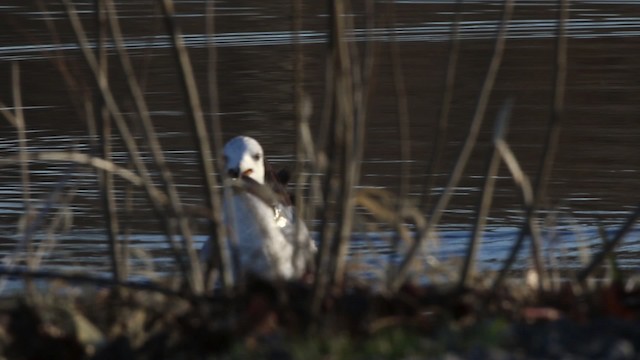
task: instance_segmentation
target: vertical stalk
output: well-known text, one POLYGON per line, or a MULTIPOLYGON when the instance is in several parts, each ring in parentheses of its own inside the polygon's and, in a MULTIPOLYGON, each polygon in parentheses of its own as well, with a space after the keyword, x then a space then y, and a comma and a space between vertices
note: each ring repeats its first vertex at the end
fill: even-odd
MULTIPOLYGON (((400 192, 399 196, 401 200, 399 203, 400 207, 404 207, 410 191, 410 182, 411 168, 410 164, 411 156, 411 145, 410 128, 411 124, 409 115, 408 106, 407 93, 402 63, 402 59, 396 37, 396 17, 394 0, 389 3, 389 10, 391 22, 390 25, 392 29, 392 37, 389 45, 391 54, 392 74, 394 82, 394 88, 396 93, 397 105, 396 110, 398 118, 398 131, 400 136, 399 140, 400 146, 401 167, 400 192)), ((402 213, 402 208, 398 210, 402 213)))
MULTIPOLYGON (((217 49, 214 38, 215 32, 215 0, 207 0, 205 4, 206 8, 206 33, 209 40, 208 45, 208 88, 210 112, 210 120, 213 142, 214 152, 217 159, 222 159, 223 155, 223 149, 222 126, 219 115, 220 110, 219 103, 217 69, 217 49)), ((217 236, 217 245, 213 249, 217 251, 218 263, 220 264, 222 281, 228 289, 234 284, 233 273, 240 274, 240 270, 236 268, 239 264, 237 257, 237 249, 235 249, 237 242, 235 231, 227 233, 225 227, 223 226, 222 209, 218 211, 213 211, 213 224, 219 224, 220 226, 212 227, 210 232, 212 236, 217 236), (228 237, 231 238, 231 249, 224 243, 228 237)), ((209 268, 206 277, 207 281, 205 285, 209 287, 214 284, 211 278, 214 270, 212 264, 207 264, 209 268)), ((228 204, 232 204, 231 197, 231 189, 224 185, 223 191, 224 199, 228 204)), ((222 161, 217 161, 218 171, 222 179, 226 179, 226 174, 224 170, 222 161)), ((234 216, 235 211, 230 211, 229 217, 234 216)), ((230 218, 228 223, 235 223, 234 219, 230 218)))
MULTIPOLYGON (((496 179, 500 164, 500 155, 495 145, 494 141, 488 158, 483 187, 481 195, 475 211, 476 217, 473 226, 472 234, 470 240, 459 281, 459 288, 463 288, 466 284, 473 274, 479 245, 483 232, 485 224, 491 205, 496 179)), ((504 139, 506 133, 508 118, 510 114, 512 106, 511 100, 504 104, 499 114, 494 131, 494 138, 499 139, 504 139)))
POLYGON ((558 0, 559 11, 555 50, 554 83, 552 98, 552 112, 548 127, 546 140, 542 158, 539 168, 535 186, 536 192, 536 207, 544 202, 546 194, 546 186, 551 173, 556 152, 564 113, 564 101, 566 90, 567 60, 567 24, 569 13, 569 0, 558 0))
MULTIPOLYGON (((319 235, 320 243, 319 251, 317 256, 313 294, 313 299, 311 303, 311 310, 314 317, 318 316, 322 300, 329 286, 331 259, 330 254, 332 246, 332 240, 335 235, 335 229, 334 220, 336 216, 336 200, 338 195, 337 162, 333 161, 335 158, 335 142, 336 140, 334 136, 326 136, 327 145, 323 148, 328 152, 326 158, 320 158, 316 168, 323 170, 324 179, 320 193, 322 197, 322 207, 319 212, 321 216, 319 235)), ((334 109, 332 105, 331 110, 331 115, 323 122, 323 126, 330 130, 335 128, 335 122, 334 109)), ((332 49, 330 44, 328 59, 330 62, 332 58, 332 49)), ((332 75, 333 71, 332 66, 328 65, 327 73, 332 75)), ((326 87, 333 89, 334 87, 333 81, 327 79, 331 83, 326 87)), ((333 96, 326 101, 333 103, 333 96)))
MULTIPOLYGON (((22 198, 25 215, 29 215, 31 211, 30 178, 29 172, 28 155, 27 151, 28 147, 28 142, 26 134, 26 128, 23 110, 20 82, 20 67, 18 62, 13 62, 11 67, 12 71, 12 89, 15 114, 15 122, 18 141, 18 145, 20 164, 20 172, 22 188, 22 198)), ((32 245, 28 244, 28 248, 32 245)))
MULTIPOLYGON (((31 206, 30 185, 29 162, 28 145, 26 131, 26 127, 23 110, 20 81, 20 70, 19 63, 13 62, 11 67, 12 71, 11 79, 12 83, 13 102, 15 113, 15 122, 18 141, 18 145, 22 196, 25 223, 24 223, 22 244, 26 254, 26 264, 29 270, 33 269, 35 265, 35 260, 32 236, 35 229, 31 220, 32 210, 31 206)), ((26 276, 25 281, 28 297, 32 297, 35 293, 35 287, 30 277, 26 276)))
POLYGON ((341 0, 328 1, 329 10, 330 32, 328 54, 329 68, 328 89, 330 89, 331 119, 324 124, 329 126, 328 130, 332 132, 326 139, 328 143, 327 169, 323 186, 324 204, 322 211, 322 225, 320 231, 321 242, 312 307, 313 313, 317 315, 320 302, 327 290, 334 284, 341 285, 344 277, 346 255, 351 234, 353 220, 354 190, 358 180, 362 156, 364 127, 361 115, 364 113, 361 88, 354 80, 354 71, 359 71, 352 60, 352 51, 346 40, 345 3, 341 0))
POLYGON ((460 24, 463 18, 463 0, 456 0, 455 14, 451 30, 451 36, 449 52, 443 92, 437 126, 433 138, 434 139, 425 172, 426 180, 423 184, 421 192, 421 207, 427 209, 431 206, 430 202, 431 198, 431 189, 435 181, 435 173, 438 171, 443 154, 446 141, 447 130, 455 87, 455 81, 457 73, 457 68, 460 49, 460 24))
POLYGON ((332 247, 332 280, 336 285, 341 285, 344 277, 347 251, 353 224, 353 211, 355 202, 354 191, 357 184, 360 170, 363 144, 363 135, 364 129, 358 118, 356 111, 357 105, 361 100, 361 92, 354 80, 354 74, 358 66, 352 60, 352 54, 349 44, 346 40, 346 34, 347 28, 345 20, 346 8, 344 1, 336 0, 331 5, 334 22, 333 34, 335 47, 334 58, 335 72, 334 70, 335 93, 336 137, 341 162, 340 193, 338 200, 340 209, 337 226, 337 234, 332 247))
MULTIPOLYGON (((210 234, 216 238, 214 245, 218 254, 224 254, 228 253, 225 241, 224 226, 221 220, 222 206, 217 190, 217 182, 214 176, 214 170, 211 157, 211 148, 199 98, 198 92, 190 60, 181 35, 174 18, 174 6, 172 0, 160 0, 165 19, 165 23, 173 44, 174 55, 177 61, 182 90, 185 97, 187 112, 193 127, 196 144, 198 150, 200 171, 203 177, 205 194, 208 205, 214 215, 214 219, 210 223, 210 234)), ((225 261, 219 265, 223 281, 223 291, 230 296, 233 285, 233 278, 229 274, 231 270, 231 265, 228 257, 221 257, 225 261)), ((197 257, 190 256, 193 263, 197 263, 197 257)))
MULTIPOLYGON (((533 187, 529 179, 520 166, 515 156, 506 141, 500 137, 494 140, 495 146, 510 172, 513 179, 516 185, 521 191, 522 198, 525 209, 533 208, 535 199, 533 187)), ((525 225, 530 231, 532 246, 532 256, 538 280, 537 284, 539 292, 544 291, 547 287, 547 277, 544 268, 543 260, 539 252, 540 236, 536 222, 534 217, 531 216, 526 219, 527 221, 525 225)))
MULTIPOLYGON (((564 109, 564 97, 566 89, 567 25, 569 14, 569 0, 558 0, 558 24, 556 36, 554 63, 554 85, 551 104, 552 112, 548 125, 546 138, 536 180, 534 181, 535 197, 532 207, 526 209, 524 222, 512 249, 493 285, 495 291, 501 284, 516 258, 523 241, 531 232, 529 225, 534 214, 544 200, 547 180, 550 175, 558 143, 564 109)), ((539 246, 532 240, 532 250, 535 257, 539 251, 539 246)))
MULTIPOLYGON (((120 253, 118 245, 119 226, 117 214, 117 207, 114 192, 114 181, 112 173, 104 170, 98 170, 98 178, 103 206, 103 213, 105 218, 110 257, 112 264, 112 272, 114 280, 121 283, 125 275, 122 269, 123 264, 120 260, 120 253)), ((107 30, 106 14, 104 0, 94 0, 94 4, 97 35, 96 57, 98 61, 98 78, 99 86, 108 86, 108 60, 106 48, 107 30)), ((104 160, 111 161, 111 122, 108 110, 105 106, 100 95, 96 94, 94 101, 95 118, 98 124, 98 128, 100 132, 100 151, 104 160)))
MULTIPOLYGON (((13 62, 11 67, 12 73, 11 79, 12 83, 13 103, 15 114, 14 118, 18 140, 18 145, 22 196, 23 208, 24 212, 23 216, 25 220, 22 240, 23 249, 26 253, 26 264, 29 270, 33 269, 35 265, 34 251, 32 237, 34 229, 31 219, 32 210, 31 205, 29 162, 28 145, 21 92, 20 79, 20 67, 18 62, 13 62)), ((35 295, 35 289, 30 277, 25 277, 25 281, 28 297, 35 295)))
POLYGON ((494 52, 479 97, 475 112, 469 128, 469 132, 452 171, 444 193, 441 196, 431 214, 430 219, 430 224, 437 224, 447 206, 450 199, 453 194, 453 189, 459 181, 465 168, 476 142, 486 111, 503 57, 508 31, 508 26, 513 12, 514 0, 506 0, 503 11, 503 16, 497 36, 494 52))
POLYGON ((466 139, 459 154, 453 169, 452 170, 445 189, 431 213, 430 220, 425 231, 425 235, 420 237, 412 245, 401 264, 396 277, 392 282, 392 289, 398 289, 402 284, 408 275, 414 261, 422 244, 428 237, 430 233, 439 222, 453 194, 453 190, 458 183, 469 159, 476 142, 486 111, 488 104, 503 57, 508 31, 508 26, 513 13, 514 4, 514 0, 505 0, 503 10, 503 15, 496 38, 494 50, 487 74, 484 81, 466 139))
MULTIPOLYGON (((301 250, 298 241, 300 235, 301 227, 304 222, 306 212, 303 203, 303 186, 305 178, 305 162, 308 158, 305 150, 311 147, 310 139, 307 135, 309 126, 307 110, 305 112, 305 102, 306 98, 304 90, 304 56, 300 39, 300 33, 302 30, 302 16, 303 12, 301 0, 292 0, 292 18, 293 48, 294 54, 293 63, 294 67, 293 72, 293 100, 296 125, 296 163, 295 172, 296 176, 295 189, 295 205, 297 218, 294 236, 296 246, 294 250, 294 258, 298 257, 301 250)), ((301 269, 294 269, 297 271, 303 270, 301 269)))
POLYGON ((111 30, 122 68, 126 76, 128 88, 130 92, 139 118, 143 128, 143 132, 148 144, 155 164, 160 171, 163 186, 169 197, 169 205, 178 222, 178 227, 183 239, 184 250, 190 260, 191 277, 194 284, 201 282, 202 272, 200 268, 198 258, 195 253, 190 225, 183 209, 182 203, 173 181, 173 176, 168 166, 152 122, 142 89, 138 82, 129 56, 123 41, 122 33, 117 16, 115 5, 112 0, 106 0, 106 4, 111 30))
POLYGON ((638 203, 635 209, 629 216, 626 221, 611 240, 607 241, 602 250, 597 255, 593 257, 590 263, 578 273, 577 278, 579 282, 583 283, 591 274, 618 245, 627 233, 633 229, 633 227, 640 217, 640 203, 638 203))
MULTIPOLYGON (((188 280, 192 292, 199 293, 202 282, 190 274, 188 264, 185 263, 176 243, 174 227, 169 215, 155 194, 155 188, 146 165, 142 158, 136 141, 115 100, 108 83, 99 83, 99 72, 98 61, 90 49, 90 45, 81 22, 76 13, 74 4, 69 0, 63 0, 67 14, 83 55, 106 107, 117 128, 132 163, 141 178, 147 196, 160 223, 169 243, 176 261, 183 274, 188 280)), ((197 275, 200 273, 191 271, 197 275)))

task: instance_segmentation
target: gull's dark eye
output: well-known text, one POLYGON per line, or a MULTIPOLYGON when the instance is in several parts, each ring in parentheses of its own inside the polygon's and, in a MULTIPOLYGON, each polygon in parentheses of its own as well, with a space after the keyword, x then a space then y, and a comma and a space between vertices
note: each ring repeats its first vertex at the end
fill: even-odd
POLYGON ((261 158, 261 154, 257 153, 253 155, 253 159, 256 161, 259 161, 261 158))

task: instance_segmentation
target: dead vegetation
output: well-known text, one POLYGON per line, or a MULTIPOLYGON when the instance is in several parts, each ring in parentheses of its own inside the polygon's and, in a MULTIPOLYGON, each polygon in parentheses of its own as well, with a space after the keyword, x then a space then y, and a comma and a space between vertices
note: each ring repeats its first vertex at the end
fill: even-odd
MULTIPOLYGON (((638 318, 640 294, 632 282, 616 270, 606 279, 592 277, 606 259, 615 264, 614 251, 640 216, 639 205, 625 223, 579 271, 558 278, 545 260, 541 244, 541 211, 547 202, 544 188, 551 175, 563 113, 563 99, 566 70, 566 23, 569 1, 559 0, 554 94, 544 153, 534 179, 523 171, 507 139, 512 100, 506 99, 496 119, 491 151, 487 161, 482 194, 477 204, 467 254, 461 263, 439 264, 423 251, 437 240, 438 226, 473 151, 501 63, 514 1, 505 1, 494 50, 468 132, 442 193, 434 200, 425 196, 417 203, 409 199, 405 183, 400 194, 371 189, 359 189, 372 68, 376 55, 376 41, 359 48, 347 39, 352 25, 347 1, 328 1, 330 20, 327 48, 327 96, 318 136, 311 135, 309 97, 305 91, 300 41, 302 2, 293 1, 295 115, 297 140, 297 182, 310 184, 307 189, 296 188, 297 209, 303 218, 319 219, 317 268, 311 282, 268 283, 258 279, 234 279, 233 249, 222 226, 221 203, 226 195, 215 175, 222 147, 221 122, 217 115, 217 90, 214 35, 214 3, 207 0, 205 9, 210 63, 208 96, 212 114, 207 125, 194 75, 171 0, 158 1, 172 45, 189 126, 198 160, 205 200, 202 210, 183 202, 167 162, 123 39, 115 2, 111 0, 95 1, 96 31, 85 30, 73 0, 61 1, 89 72, 93 93, 79 88, 62 55, 54 59, 94 140, 89 153, 70 151, 30 153, 21 101, 20 65, 12 65, 13 105, 0 104, 2 115, 17 132, 19 153, 0 159, 0 168, 19 167, 24 213, 17 227, 16 254, 8 255, 0 275, 24 280, 24 294, 8 296, 1 305, 0 350, 8 358, 91 359, 176 358, 411 358, 456 356, 463 357, 556 357, 568 354, 585 357, 634 358, 640 352, 638 318), (64 177, 47 199, 34 199, 29 191, 31 164, 59 162, 89 167, 99 174, 98 184, 108 236, 111 277, 38 270, 41 257, 55 250, 55 235, 73 228, 73 188, 64 177), (158 281, 146 282, 129 279, 132 253, 122 236, 127 230, 120 221, 131 214, 131 203, 116 200, 115 181, 143 191, 179 271, 158 281), (478 273, 475 268, 485 220, 494 194, 496 171, 504 164, 521 195, 524 217, 512 249, 498 271, 478 273), (395 240, 388 240, 399 260, 386 263, 376 286, 348 276, 359 264, 349 261, 348 251, 354 230, 370 223, 392 232, 395 240), (192 223, 198 217, 208 222, 207 233, 217 240, 215 262, 202 265, 196 253, 192 223), (115 58, 127 78, 127 101, 136 111, 126 116, 121 100, 108 83, 107 68, 115 58), (511 268, 526 239, 530 239, 531 268, 524 274, 514 274, 511 268), (127 152, 128 163, 115 163, 111 146, 119 140, 127 152), (592 326, 599 322, 617 336, 605 339, 592 326), (573 344, 579 340, 554 338, 551 334, 572 331, 584 345, 573 344), (145 154, 131 128, 135 126, 143 134, 145 154), (425 284, 421 278, 432 274, 442 281, 425 284), (47 241, 34 241, 35 234, 48 233, 47 241), (354 215, 356 207, 367 215, 354 215)), ((429 168, 439 167, 452 92, 458 41, 456 17, 439 129, 429 168)), ((401 72, 395 70, 399 128, 408 131, 401 72)), ((55 42, 57 24, 45 17, 55 42)), ((393 58, 395 68, 401 66, 397 52, 393 58)), ((44 1, 40 3, 44 14, 49 14, 44 1)))

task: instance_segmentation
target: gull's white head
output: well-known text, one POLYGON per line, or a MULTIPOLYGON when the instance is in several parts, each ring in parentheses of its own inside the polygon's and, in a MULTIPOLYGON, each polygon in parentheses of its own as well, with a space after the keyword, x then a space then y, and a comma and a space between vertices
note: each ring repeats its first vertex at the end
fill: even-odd
POLYGON ((245 136, 237 136, 226 143, 224 147, 225 167, 228 174, 231 178, 248 177, 263 185, 265 180, 264 155, 261 145, 253 138, 245 136))

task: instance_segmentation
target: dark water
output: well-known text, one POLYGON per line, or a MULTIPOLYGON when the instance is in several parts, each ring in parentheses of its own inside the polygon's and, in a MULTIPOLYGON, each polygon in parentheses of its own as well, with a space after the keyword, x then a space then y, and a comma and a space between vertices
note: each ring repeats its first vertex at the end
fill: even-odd
MULTIPOLYGON (((567 268, 578 266, 580 243, 593 251, 600 245, 597 226, 603 225, 611 234, 640 199, 637 187, 640 181, 640 9, 635 1, 572 1, 567 30, 569 35, 566 110, 558 153, 549 186, 549 211, 556 215, 555 234, 547 234, 549 248, 567 268)), ((456 1, 375 1, 375 25, 367 32, 364 6, 359 4, 350 12, 356 29, 347 36, 362 46, 368 37, 376 46, 362 185, 399 191, 403 165, 409 163, 411 195, 417 202, 426 183, 432 181, 431 195, 440 194, 468 128, 493 49, 495 33, 502 14, 502 1, 464 1, 460 31, 461 42, 455 89, 443 160, 434 173, 425 175, 440 109, 456 1), (402 159, 391 49, 396 44, 406 89, 410 128, 410 158, 402 159)), ((285 1, 217 1, 216 10, 220 112, 225 139, 240 133, 256 137, 264 146, 270 161, 277 166, 294 167, 295 125, 293 114, 293 35, 291 31, 291 5, 285 1)), ((91 89, 91 81, 62 4, 46 1, 47 13, 33 1, 8 0, 0 4, 0 100, 11 105, 11 62, 19 63, 30 151, 72 150, 90 152, 85 116, 72 105, 91 89), (60 74, 59 59, 74 79, 71 85, 60 74), (58 30, 54 37, 43 18, 50 17, 58 30)), ((500 105, 511 96, 515 102, 508 139, 528 176, 535 177, 550 115, 557 11, 555 1, 517 1, 503 61, 479 142, 445 217, 435 255, 439 261, 450 261, 463 253, 475 205, 478 199, 493 120, 500 105)), ((123 1, 117 4, 126 44, 144 88, 149 108, 185 204, 202 204, 202 190, 176 69, 160 11, 149 1, 123 1)), ((77 173, 69 182, 75 193, 72 207, 73 229, 55 238, 55 250, 45 258, 44 265, 106 270, 104 235, 94 175, 89 170, 64 163, 31 163, 31 189, 35 204, 42 204, 67 172, 77 173)), ((305 57, 305 88, 313 102, 312 126, 316 129, 323 114, 327 15, 321 1, 304 5, 303 30, 299 37, 305 57)), ((520 195, 505 169, 501 170, 481 256, 483 268, 495 268, 510 246, 522 216, 520 195)), ((202 93, 207 94, 207 37, 204 31, 204 1, 177 1, 176 8, 202 93)), ((135 193, 133 214, 124 216, 132 229, 131 244, 153 258, 152 266, 165 270, 172 267, 163 241, 140 193, 135 193)), ((16 248, 16 224, 23 212, 18 167, 0 167, 0 230, 7 239, 0 245, 6 255, 16 248)), ((360 234, 353 248, 375 266, 388 247, 385 233, 360 234)), ((111 84, 124 113, 133 113, 116 56, 111 57, 111 84)), ((620 262, 630 271, 637 271, 640 233, 633 232, 620 250, 620 262)), ((16 155, 16 133, 5 120, 0 123, 0 156, 16 155)), ((74 3, 91 37, 95 29, 92 1, 74 3)), ((120 143, 115 143, 114 160, 123 165, 128 158, 120 143)), ((142 267, 147 265, 143 258, 135 263, 142 267)))

